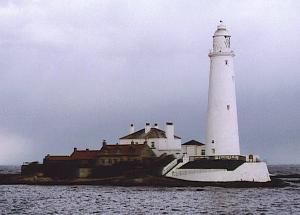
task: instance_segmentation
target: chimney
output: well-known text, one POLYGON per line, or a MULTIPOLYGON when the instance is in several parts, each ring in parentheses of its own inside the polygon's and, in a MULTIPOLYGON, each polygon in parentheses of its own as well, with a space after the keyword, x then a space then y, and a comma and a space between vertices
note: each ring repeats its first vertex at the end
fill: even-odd
POLYGON ((78 151, 77 150, 76 146, 75 148, 74 146, 74 152, 78 151))
POLYGON ((154 126, 154 128, 158 129, 159 128, 157 123, 155 123, 154 126))
POLYGON ((107 144, 105 138, 102 143, 102 146, 105 146, 107 144))
POLYGON ((150 123, 146 123, 145 129, 145 133, 148 133, 149 132, 151 128, 150 123))
POLYGON ((174 139, 174 127, 173 123, 169 122, 166 123, 165 132, 167 139, 174 139))
POLYGON ((131 124, 129 130, 129 134, 135 133, 134 132, 134 124, 131 124))

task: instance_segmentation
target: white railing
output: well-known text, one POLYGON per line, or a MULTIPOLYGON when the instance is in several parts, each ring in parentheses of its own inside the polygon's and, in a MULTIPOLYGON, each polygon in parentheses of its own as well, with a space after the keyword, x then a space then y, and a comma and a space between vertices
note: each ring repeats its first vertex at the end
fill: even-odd
POLYGON ((225 172, 228 170, 220 169, 177 169, 177 170, 172 172, 172 176, 179 176, 193 174, 205 173, 212 172, 225 172))
POLYGON ((216 155, 212 156, 190 156, 189 159, 190 161, 201 160, 205 159, 206 160, 242 160, 246 161, 246 157, 245 156, 237 155, 216 155))
POLYGON ((177 159, 174 159, 173 161, 168 164, 168 165, 164 167, 162 171, 162 175, 164 175, 174 167, 177 165, 177 159))

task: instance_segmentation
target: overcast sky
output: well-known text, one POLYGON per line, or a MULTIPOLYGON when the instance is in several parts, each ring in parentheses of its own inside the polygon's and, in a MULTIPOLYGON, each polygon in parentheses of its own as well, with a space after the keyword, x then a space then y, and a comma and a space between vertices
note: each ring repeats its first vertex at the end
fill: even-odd
POLYGON ((176 135, 181 136, 185 142, 190 139, 205 140, 205 123, 207 104, 209 65, 208 51, 212 46, 212 36, 220 19, 224 21, 232 36, 232 46, 236 54, 234 59, 241 149, 242 153, 254 153, 270 163, 300 163, 300 14, 300 1, 260 1, 210 1, 188 0, 152 1, 130 0, 108 1, 76 0, 68 1, 60 0, 38 1, 20 0, 10 1, 0 0, 0 164, 20 164, 24 161, 41 160, 47 154, 70 154, 74 147, 99 149, 103 138, 110 143, 116 143, 119 137, 127 134, 130 123, 134 123, 136 129, 143 128, 146 122, 157 123, 163 128, 165 121, 174 121, 176 135))

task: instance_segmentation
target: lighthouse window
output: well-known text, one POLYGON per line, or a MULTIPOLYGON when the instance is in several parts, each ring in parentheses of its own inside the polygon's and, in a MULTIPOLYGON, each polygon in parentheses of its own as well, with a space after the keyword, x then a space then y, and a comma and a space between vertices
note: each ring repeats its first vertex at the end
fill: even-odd
POLYGON ((228 60, 225 60, 225 65, 228 65, 228 60))
POLYGON ((230 48, 230 37, 229 36, 225 36, 225 44, 226 48, 230 48))
POLYGON ((151 142, 151 148, 155 148, 155 142, 151 142))
POLYGON ((212 140, 212 143, 214 143, 214 140, 212 140))
POLYGON ((230 108, 230 105, 227 105, 227 110, 231 109, 230 108))

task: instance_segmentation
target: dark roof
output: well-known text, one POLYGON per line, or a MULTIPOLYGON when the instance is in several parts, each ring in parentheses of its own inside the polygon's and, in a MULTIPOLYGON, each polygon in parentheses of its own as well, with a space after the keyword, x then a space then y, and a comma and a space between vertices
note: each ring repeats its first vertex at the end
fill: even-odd
POLYGON ((142 154, 144 149, 147 147, 150 147, 146 144, 118 144, 114 145, 103 145, 100 151, 99 155, 102 156, 108 155, 111 156, 121 156, 119 155, 128 156, 138 156, 142 154))
POLYGON ((201 146, 206 145, 202 143, 195 140, 191 140, 181 145, 194 145, 201 146))
POLYGON ((100 150, 77 150, 73 152, 70 157, 72 158, 70 159, 77 160, 85 160, 94 159, 98 157, 100 152, 100 150))
POLYGON ((139 139, 143 136, 145 135, 145 129, 142 129, 133 133, 120 138, 121 139, 139 139))
POLYGON ((187 163, 180 167, 180 169, 227 169, 228 171, 232 171, 234 170, 245 162, 244 160, 210 160, 203 159, 199 160, 191 161, 187 163))
MULTIPOLYGON (((145 133, 145 129, 142 129, 133 133, 120 138, 121 139, 143 139, 160 138, 166 138, 166 136, 165 131, 161 130, 157 128, 151 128, 149 132, 147 133, 145 133)), ((174 136, 174 138, 178 139, 182 139, 180 137, 176 136, 174 136)))

